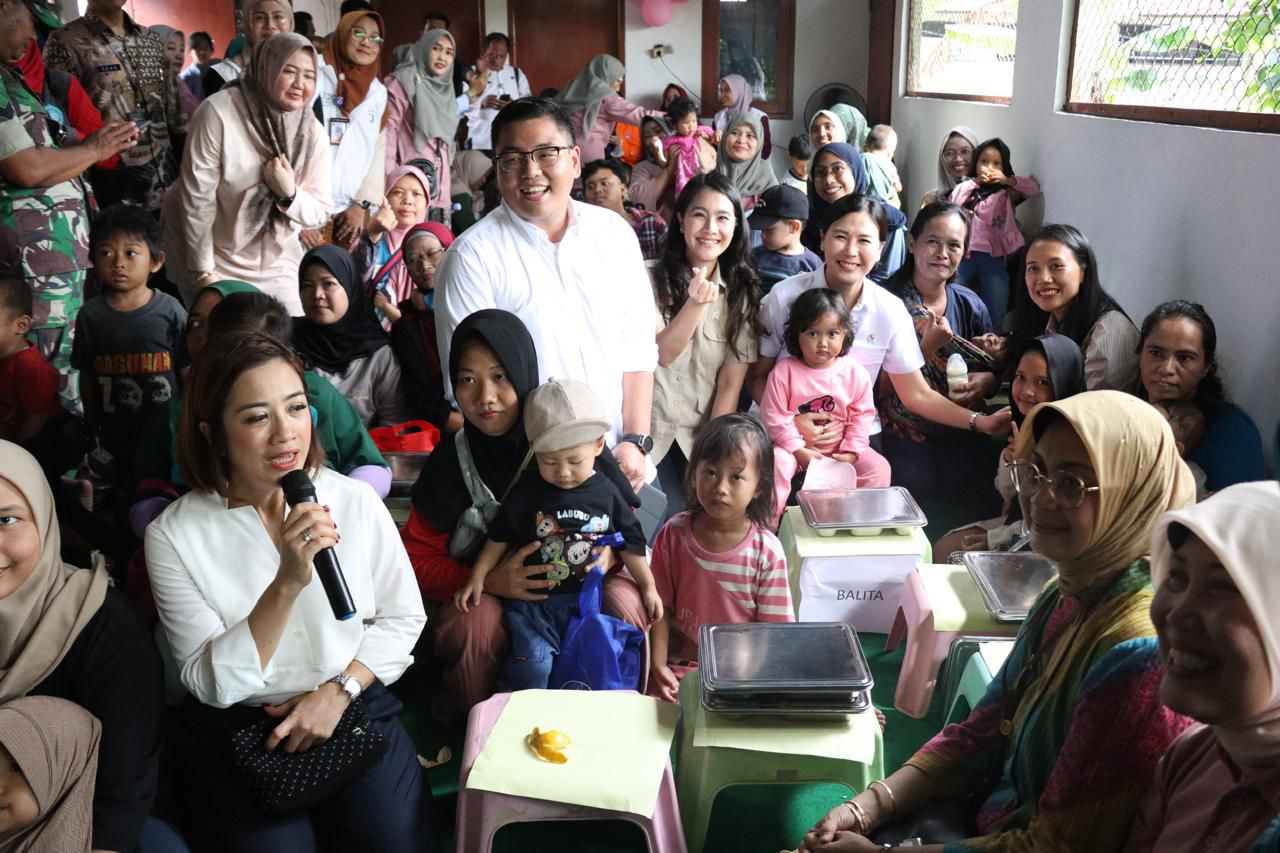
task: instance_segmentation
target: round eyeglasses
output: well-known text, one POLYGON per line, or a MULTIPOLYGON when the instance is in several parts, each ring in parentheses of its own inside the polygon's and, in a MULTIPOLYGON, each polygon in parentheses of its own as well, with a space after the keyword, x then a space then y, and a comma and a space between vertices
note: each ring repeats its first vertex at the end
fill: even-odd
POLYGON ((1044 487, 1048 487, 1050 495, 1062 507, 1072 509, 1079 507, 1089 493, 1101 491, 1099 486, 1089 486, 1078 476, 1070 471, 1058 470, 1047 476, 1033 463, 1027 460, 1017 460, 1009 465, 1014 486, 1018 493, 1030 500, 1044 487))

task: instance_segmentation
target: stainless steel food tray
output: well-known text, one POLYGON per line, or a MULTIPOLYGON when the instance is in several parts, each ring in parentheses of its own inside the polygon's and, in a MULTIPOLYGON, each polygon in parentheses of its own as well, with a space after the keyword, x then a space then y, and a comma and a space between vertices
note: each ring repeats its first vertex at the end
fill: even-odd
POLYGON ((979 588, 985 605, 993 619, 1003 622, 1020 622, 1024 620, 1043 587, 1057 573, 1053 564, 1041 555, 1029 552, 987 552, 978 551, 963 553, 963 562, 979 588))
POLYGON ((792 697, 769 697, 753 700, 728 698, 708 692, 704 683, 700 692, 702 706, 709 711, 727 715, 800 717, 810 719, 817 719, 851 715, 868 710, 871 706, 870 691, 860 691, 850 695, 847 700, 839 702, 832 701, 812 702, 792 697))
POLYGON ((800 491, 798 501, 808 526, 820 535, 829 536, 845 529, 854 535, 869 536, 879 535, 888 530, 907 533, 913 528, 926 526, 928 520, 909 491, 901 487, 844 490, 800 491))
POLYGON ((850 695, 871 689, 873 679, 856 634, 846 623, 758 623, 705 625, 700 628, 699 669, 704 689, 715 696, 736 698, 758 695, 806 695, 816 700, 850 695))

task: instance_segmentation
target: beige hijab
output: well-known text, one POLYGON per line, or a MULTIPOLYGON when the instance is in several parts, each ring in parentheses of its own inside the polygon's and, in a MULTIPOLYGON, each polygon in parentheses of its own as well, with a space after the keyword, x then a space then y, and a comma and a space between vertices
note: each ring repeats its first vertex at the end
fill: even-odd
POLYGON ((19 446, 7 441, 0 441, 0 475, 22 494, 30 508, 41 542, 40 557, 30 576, 18 589, 0 601, 0 702, 23 696, 47 677, 63 659, 80 633, 105 600, 108 578, 101 555, 94 554, 94 567, 87 571, 63 563, 60 554, 60 536, 51 492, 44 475, 34 458, 19 446))
POLYGON ((0 740, 26 778, 37 801, 38 817, 30 827, 0 843, 5 853, 42 853, 47 850, 62 853, 86 853, 90 850, 93 806, 101 726, 96 718, 74 703, 54 697, 32 696, 17 699, 0 706, 0 740))
POLYGON ((1151 544, 1153 582, 1158 586, 1168 574, 1173 550, 1168 538, 1168 526, 1177 522, 1190 530, 1216 555, 1240 591, 1258 627, 1266 653, 1269 672, 1253 674, 1258 678, 1270 678, 1271 702, 1259 717, 1232 725, 1213 726, 1216 737, 1238 766, 1273 763, 1280 758, 1280 624, 1275 616, 1280 608, 1280 575, 1275 569, 1276 554, 1280 552, 1280 486, 1274 481, 1234 484, 1197 505, 1165 514, 1154 527, 1151 544))
POLYGON ((1076 594, 1149 552, 1152 528, 1162 513, 1192 504, 1196 488, 1190 471, 1179 456, 1168 423, 1153 406, 1131 395, 1116 391, 1095 391, 1078 394, 1061 401, 1040 404, 1030 412, 1019 434, 1016 457, 1029 458, 1036 442, 1036 424, 1046 410, 1058 411, 1077 433, 1088 452, 1099 484, 1097 519, 1088 545, 1078 558, 1058 563, 1059 583, 1065 594, 1076 594))

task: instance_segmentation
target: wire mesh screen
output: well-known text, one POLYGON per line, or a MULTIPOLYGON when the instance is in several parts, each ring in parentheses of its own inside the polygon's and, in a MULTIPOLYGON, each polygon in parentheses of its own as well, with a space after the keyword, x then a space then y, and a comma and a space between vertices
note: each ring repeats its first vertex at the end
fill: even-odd
POLYGON ((908 94, 934 94, 1008 101, 1012 94, 1018 0, 911 0, 908 33, 908 94))
POLYGON ((1077 0, 1071 94, 1072 102, 1214 111, 1280 113, 1280 0, 1077 0))

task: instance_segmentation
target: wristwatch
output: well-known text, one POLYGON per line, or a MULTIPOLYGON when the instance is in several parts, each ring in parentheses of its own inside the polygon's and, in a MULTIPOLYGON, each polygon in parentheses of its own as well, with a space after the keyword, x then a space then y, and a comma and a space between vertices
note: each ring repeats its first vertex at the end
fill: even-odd
POLYGON ((287 197, 276 197, 275 202, 276 205, 283 210, 287 210, 294 202, 296 198, 296 190, 295 193, 287 197))
POLYGON ((621 436, 621 441, 635 444, 640 449, 643 454, 647 455, 651 453, 654 443, 651 435, 627 433, 621 436))
POLYGON ((353 701, 361 695, 363 689, 362 685, 356 677, 344 674, 338 674, 325 683, 336 683, 347 696, 350 701, 353 701))

